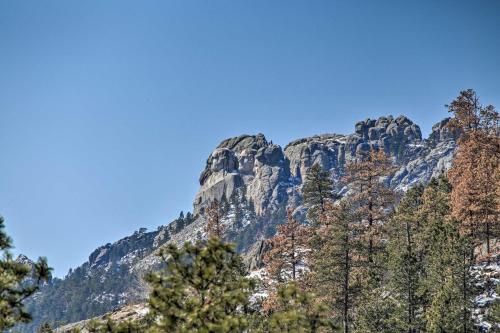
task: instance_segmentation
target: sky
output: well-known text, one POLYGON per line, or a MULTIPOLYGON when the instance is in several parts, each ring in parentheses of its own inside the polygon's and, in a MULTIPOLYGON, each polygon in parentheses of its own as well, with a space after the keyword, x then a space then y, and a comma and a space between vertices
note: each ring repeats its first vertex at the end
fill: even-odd
POLYGON ((485 104, 500 104, 500 2, 495 0, 467 1, 360 1, 178 0, 102 1, 0 0, 0 213, 5 218, 7 232, 14 238, 15 253, 23 253, 32 258, 46 255, 57 276, 64 276, 70 267, 81 265, 98 246, 115 241, 142 227, 153 230, 177 217, 180 211, 189 211, 199 185, 198 178, 211 151, 226 137, 263 132, 269 140, 284 146, 291 140, 320 133, 352 133, 355 121, 391 114, 405 114, 422 127, 423 135, 428 135, 433 124, 447 116, 445 107, 462 89, 475 88, 485 104))

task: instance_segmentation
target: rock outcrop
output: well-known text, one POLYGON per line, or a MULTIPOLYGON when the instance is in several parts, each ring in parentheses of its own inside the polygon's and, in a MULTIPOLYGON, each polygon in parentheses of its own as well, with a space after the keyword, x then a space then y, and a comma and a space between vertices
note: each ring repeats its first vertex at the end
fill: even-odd
MULTIPOLYGON (((296 140, 288 144, 284 149, 266 139, 263 134, 239 136, 225 140, 210 154, 200 177, 200 188, 193 203, 193 214, 178 219, 151 232, 140 229, 130 236, 111 244, 104 245, 93 252, 86 263, 71 271, 65 279, 55 279, 28 302, 28 308, 33 310, 36 318, 64 323, 77 321, 102 314, 124 304, 139 302, 147 297, 148 290, 142 279, 145 272, 158 268, 160 263, 155 253, 158 248, 168 242, 181 243, 204 238, 204 208, 214 199, 220 200, 226 212, 222 222, 227 226, 227 239, 236 243, 239 251, 244 252, 248 267, 254 268, 259 266, 259 258, 264 250, 262 240, 274 234, 276 223, 281 222, 285 215, 286 206, 290 203, 300 207, 302 183, 310 168, 316 163, 331 171, 336 180, 341 176, 346 164, 366 153, 372 148, 385 150, 400 168, 389 181, 393 188, 402 191, 419 182, 425 183, 449 167, 456 147, 456 134, 447 129, 447 119, 435 125, 428 139, 423 139, 420 128, 405 116, 395 117, 389 116, 376 119, 367 119, 356 124, 352 134, 325 134, 296 140)), ((34 332, 39 322, 35 321, 23 331, 34 332)))
POLYGON ((225 140, 212 152, 200 177, 200 189, 194 202, 194 213, 202 213, 205 206, 214 199, 221 200, 230 198, 239 190, 243 192, 247 200, 252 201, 255 207, 255 212, 259 217, 274 213, 285 205, 292 199, 300 201, 300 186, 305 176, 313 165, 319 163, 325 170, 330 170, 336 179, 340 178, 346 164, 355 160, 372 149, 384 149, 400 168, 393 178, 388 181, 396 190, 404 190, 417 182, 426 182, 432 177, 449 168, 455 147, 456 136, 446 127, 447 119, 435 125, 429 139, 423 139, 420 127, 405 116, 388 116, 375 119, 368 119, 356 123, 354 133, 348 135, 334 134, 325 134, 296 140, 290 143, 283 149, 277 145, 269 143, 262 133, 254 136, 246 135, 225 140))
POLYGON ((225 140, 214 150, 207 160, 205 168, 200 177, 200 189, 194 201, 194 214, 200 213, 207 204, 215 199, 220 200, 229 199, 235 195, 238 189, 244 189, 246 198, 254 203, 256 214, 262 214, 272 206, 276 207, 284 202, 286 189, 282 184, 288 182, 289 172, 281 147, 268 142, 262 133, 254 136, 245 135, 225 140))

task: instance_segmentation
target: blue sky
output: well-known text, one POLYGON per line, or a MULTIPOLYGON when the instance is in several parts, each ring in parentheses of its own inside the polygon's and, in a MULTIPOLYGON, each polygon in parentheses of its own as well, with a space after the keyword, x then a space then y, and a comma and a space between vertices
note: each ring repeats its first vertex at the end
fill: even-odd
POLYGON ((211 150, 224 138, 241 134, 265 133, 267 138, 282 145, 293 139, 324 132, 351 133, 356 120, 388 114, 407 114, 428 134, 433 123, 448 115, 443 105, 453 99, 461 89, 475 88, 485 103, 500 105, 500 1, 235 1, 122 1, 26 1, 0 0, 0 213, 5 217, 8 231, 14 239, 17 251, 31 256, 46 255, 58 276, 85 261, 94 248, 127 235, 142 226, 153 229, 174 219, 181 210, 189 210, 198 186, 198 177, 211 150))

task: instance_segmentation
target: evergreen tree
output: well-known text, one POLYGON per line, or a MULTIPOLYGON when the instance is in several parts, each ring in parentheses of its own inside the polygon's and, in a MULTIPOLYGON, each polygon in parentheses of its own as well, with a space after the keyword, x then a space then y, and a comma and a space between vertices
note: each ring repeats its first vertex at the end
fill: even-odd
MULTIPOLYGON (((370 292, 359 305, 354 331, 357 333, 396 333, 409 332, 407 323, 403 319, 405 316, 405 310, 399 302, 398 300, 393 297, 394 295, 383 288, 379 288, 370 292)), ((414 330, 412 332, 418 332, 414 330)))
POLYGON ((424 316, 427 330, 433 332, 473 332, 471 321, 472 297, 472 277, 470 271, 472 263, 470 259, 470 244, 467 238, 461 236, 459 232, 459 224, 454 220, 450 218, 450 199, 451 185, 442 176, 439 180, 432 180, 424 192, 422 206, 420 210, 421 217, 425 222, 422 240, 422 246, 425 257, 425 275, 422 288, 422 295, 426 300, 424 316))
POLYGON ((230 208, 230 203, 225 193, 224 193, 219 203, 219 205, 220 211, 222 216, 227 214, 230 208))
MULTIPOLYGON (((390 276, 388 286, 393 293, 392 297, 396 300, 394 308, 399 310, 392 314, 393 322, 401 322, 402 331, 410 333, 414 333, 422 330, 423 326, 421 315, 421 310, 423 305, 423 301, 419 294, 423 277, 425 276, 424 271, 423 253, 420 240, 424 226, 422 221, 418 212, 422 205, 422 198, 424 190, 424 186, 416 186, 408 191, 398 206, 394 216, 390 219, 389 226, 389 245, 388 247, 390 276)), ((389 297, 387 301, 392 301, 389 297)))
MULTIPOLYGON (((494 302, 490 311, 488 314, 487 319, 491 322, 493 326, 493 330, 495 330, 500 331, 500 300, 498 297, 494 302)), ((500 284, 498 284, 496 288, 496 294, 500 296, 500 284)))
POLYGON ((364 226, 363 237, 365 238, 366 258, 366 263, 368 270, 368 277, 372 288, 374 287, 373 283, 379 283, 383 273, 381 263, 376 261, 376 257, 378 257, 383 249, 383 227, 388 218, 390 209, 394 202, 395 196, 393 190, 384 183, 385 179, 395 171, 392 161, 388 158, 384 151, 371 149, 369 153, 361 157, 361 159, 347 166, 345 175, 343 181, 351 187, 352 194, 349 199, 354 207, 362 225, 364 226))
POLYGON ((209 239, 214 237, 220 239, 223 237, 225 227, 222 223, 222 210, 218 200, 214 199, 210 204, 206 211, 207 220, 206 227, 206 232, 209 239))
POLYGON ((452 212, 453 216, 461 222, 461 231, 472 239, 476 245, 486 244, 486 256, 489 260, 491 253, 491 240, 498 237, 499 233, 500 203, 500 194, 498 188, 499 182, 498 175, 500 167, 500 138, 499 115, 493 106, 482 106, 476 92, 470 89, 462 92, 447 108, 453 115, 450 125, 461 132, 461 136, 458 142, 458 149, 449 174, 449 178, 453 186, 453 190, 451 194, 452 212))
POLYGON ((186 215, 185 219, 186 223, 187 224, 191 224, 194 220, 193 216, 191 212, 187 212, 186 215))
POLYGON ((0 249, 3 253, 0 263, 0 331, 5 331, 10 328, 19 323, 26 323, 31 321, 31 317, 24 307, 23 302, 37 291, 42 283, 49 280, 51 275, 51 270, 48 266, 45 258, 40 258, 36 264, 32 268, 24 264, 13 259, 12 255, 9 250, 12 248, 12 241, 7 235, 4 230, 4 219, 0 215, 0 249))
POLYGON ((52 333, 54 332, 50 324, 46 322, 45 322, 38 328, 37 333, 52 333))
POLYGON ((85 331, 89 333, 142 333, 147 330, 147 326, 143 322, 139 321, 135 321, 127 320, 119 322, 116 322, 108 318, 104 320, 93 319, 86 322, 84 326, 85 331))
POLYGON ((106 328, 105 325, 106 327, 105 323, 100 321, 96 319, 92 319, 88 321, 87 321, 84 326, 85 330, 89 332, 90 333, 99 333, 103 332, 106 328))
POLYGON ((270 250, 265 254, 264 261, 268 274, 279 283, 285 282, 291 280, 296 281, 300 272, 300 266, 303 265, 306 255, 306 247, 308 239, 308 234, 306 226, 300 224, 293 216, 293 211, 290 207, 287 211, 287 222, 277 227, 277 234, 269 240, 270 250))
POLYGON ((302 190, 304 202, 308 210, 308 218, 313 224, 318 222, 319 215, 325 211, 325 205, 334 199, 332 177, 330 172, 324 170, 317 162, 310 169, 306 176, 302 190))
POLYGON ((177 233, 184 229, 185 225, 185 223, 184 219, 176 219, 175 222, 175 233, 177 233))
POLYGON ((171 244, 161 249, 159 254, 166 264, 165 268, 158 272, 149 274, 146 280, 150 283, 152 290, 149 301, 152 326, 150 332, 243 332, 250 323, 244 313, 249 304, 249 297, 254 285, 253 281, 246 278, 241 259, 236 253, 233 245, 221 243, 217 238, 210 238, 206 244, 199 243, 195 245, 187 243, 180 249, 171 244))
POLYGON ((322 332, 330 332, 333 327, 328 319, 327 314, 326 307, 314 301, 314 296, 301 290, 296 282, 290 282, 280 287, 277 293, 277 305, 275 310, 271 313, 269 317, 261 321, 257 328, 252 330, 252 332, 280 333, 281 332, 313 333, 322 332))
POLYGON ((361 245, 359 236, 360 226, 350 205, 346 200, 342 200, 339 205, 328 203, 325 207, 325 212, 320 219, 319 235, 322 239, 320 249, 311 255, 311 272, 309 276, 309 282, 320 302, 329 305, 330 311, 334 317, 339 318, 342 323, 343 332, 348 333, 351 329, 354 309, 357 303, 360 290, 360 279, 362 274, 364 263, 360 261, 361 255, 361 245))
POLYGON ((459 231, 459 223, 451 217, 450 200, 451 186, 445 177, 432 180, 425 188, 418 186, 408 192, 398 207, 388 226, 389 243, 388 248, 388 278, 381 287, 364 294, 364 301, 357 314, 357 332, 406 332, 410 333, 425 332, 474 332, 471 317, 472 309, 473 281, 471 273, 470 244, 467 238, 462 236, 459 231))

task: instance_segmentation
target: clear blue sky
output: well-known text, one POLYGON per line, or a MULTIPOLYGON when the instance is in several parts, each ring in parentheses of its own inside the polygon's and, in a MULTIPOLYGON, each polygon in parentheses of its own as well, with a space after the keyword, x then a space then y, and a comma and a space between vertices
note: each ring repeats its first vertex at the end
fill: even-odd
POLYGON ((189 210, 198 186, 198 177, 211 150, 225 137, 262 132, 271 140, 282 145, 293 139, 324 132, 351 133, 356 120, 387 114, 405 114, 421 125, 424 133, 428 135, 431 125, 447 115, 443 105, 455 97, 460 89, 475 88, 486 103, 500 104, 500 1, 268 1, 144 1, 38 1, 0 0, 0 212, 6 219, 8 232, 13 236, 17 250, 30 256, 47 255, 58 276, 64 275, 69 268, 83 263, 94 248, 127 235, 140 227, 156 228, 177 216, 180 210, 189 210))

